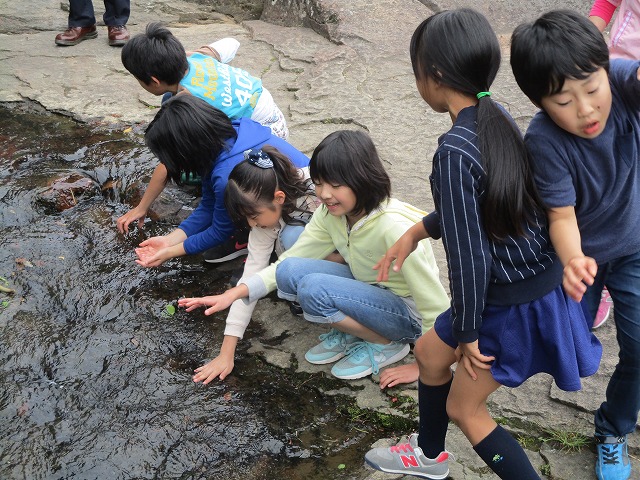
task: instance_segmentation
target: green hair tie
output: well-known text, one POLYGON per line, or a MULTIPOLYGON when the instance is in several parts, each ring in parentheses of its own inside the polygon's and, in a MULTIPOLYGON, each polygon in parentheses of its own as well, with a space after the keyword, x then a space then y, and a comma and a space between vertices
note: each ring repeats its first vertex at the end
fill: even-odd
POLYGON ((480 98, 487 96, 491 96, 491 92, 487 91, 482 91, 484 92, 480 92, 476 95, 478 99, 482 99, 480 98))

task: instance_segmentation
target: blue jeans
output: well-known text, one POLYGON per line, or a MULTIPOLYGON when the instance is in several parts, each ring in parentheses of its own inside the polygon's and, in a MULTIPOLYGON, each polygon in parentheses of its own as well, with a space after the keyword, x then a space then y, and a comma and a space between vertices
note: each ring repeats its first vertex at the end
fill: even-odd
POLYGON ((280 230, 279 235, 280 242, 284 250, 290 249, 304 230, 305 227, 302 225, 291 225, 287 224, 280 230))
POLYGON ((606 401, 602 403, 595 416, 595 425, 596 433, 609 436, 622 436, 634 431, 640 408, 640 251, 635 254, 619 258, 598 267, 598 271, 594 284, 588 288, 583 300, 590 315, 589 319, 594 319, 600 300, 602 288, 605 284, 613 300, 614 319, 617 331, 617 339, 619 347, 619 361, 609 382, 606 392, 606 401))
POLYGON ((306 320, 318 323, 336 323, 341 321, 347 316, 389 340, 404 343, 413 343, 421 334, 421 322, 413 317, 409 308, 401 298, 389 290, 378 286, 355 280, 348 265, 322 260, 289 257, 282 261, 277 267, 276 276, 279 297, 291 301, 297 301, 301 306, 306 320))

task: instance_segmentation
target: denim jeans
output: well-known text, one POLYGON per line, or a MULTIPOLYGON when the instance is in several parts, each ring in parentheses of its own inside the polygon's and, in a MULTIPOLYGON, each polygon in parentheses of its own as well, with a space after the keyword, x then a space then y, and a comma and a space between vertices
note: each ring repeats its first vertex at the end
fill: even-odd
POLYGON ((598 271, 594 284, 588 288, 583 300, 590 315, 590 320, 594 318, 599 304, 602 289, 605 284, 613 300, 613 310, 619 348, 619 361, 609 382, 606 392, 606 399, 597 411, 595 417, 595 425, 596 433, 609 436, 621 436, 634 431, 640 408, 640 251, 598 266, 598 271))
POLYGON ((280 242, 284 250, 290 249, 304 230, 305 227, 302 225, 289 225, 287 224, 280 230, 279 235, 280 242))
POLYGON ((359 323, 389 340, 404 343, 414 342, 421 335, 421 322, 413 317, 409 308, 401 298, 389 290, 378 286, 355 280, 348 265, 322 260, 289 257, 282 261, 277 267, 276 276, 279 297, 291 301, 297 301, 301 306, 306 320, 318 323, 338 323, 348 316, 359 323))

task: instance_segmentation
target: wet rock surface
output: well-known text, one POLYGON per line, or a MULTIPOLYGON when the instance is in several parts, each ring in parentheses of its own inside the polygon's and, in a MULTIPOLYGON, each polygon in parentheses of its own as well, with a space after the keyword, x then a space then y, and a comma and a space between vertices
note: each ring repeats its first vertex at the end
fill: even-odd
MULTIPOLYGON (((188 50, 229 35, 242 42, 233 64, 261 77, 288 119, 292 144, 309 154, 324 136, 337 129, 365 129, 370 133, 393 180, 394 195, 427 210, 432 207, 428 186, 429 163, 438 138, 449 126, 449 117, 433 113, 417 94, 408 57, 408 42, 415 26, 435 10, 465 5, 481 9, 491 20, 505 48, 503 66, 492 90, 524 130, 534 111, 513 80, 508 64, 508 35, 515 25, 552 8, 574 8, 586 14, 587 4, 576 0, 520 2, 428 1, 313 1, 277 0, 266 2, 194 2, 159 0, 133 1, 129 26, 132 35, 141 32, 149 21, 164 20, 188 50)), ((2 6, 3 21, 0 25, 0 102, 29 102, 50 112, 61 113, 81 122, 85 128, 122 133, 142 150, 141 134, 160 104, 160 99, 144 91, 121 65, 119 49, 107 46, 106 28, 99 23, 99 37, 72 47, 55 47, 53 36, 66 28, 66 15, 59 0, 27 0, 2 6)), ((538 375, 517 389, 502 388, 489 398, 491 411, 514 434, 523 438, 532 462, 554 480, 593 479, 594 452, 592 444, 575 452, 550 438, 549 431, 571 432, 591 437, 593 412, 603 400, 607 382, 617 360, 615 328, 611 321, 596 332, 605 347, 601 371, 584 381, 582 392, 560 392, 548 376, 538 375)), ((302 357, 325 330, 291 316, 285 303, 267 299, 259 303, 253 318, 260 331, 246 337, 247 352, 293 374, 328 375, 328 368, 307 364, 302 357)), ((140 319, 141 334, 119 331, 111 322, 123 311, 110 311, 106 302, 91 312, 106 323, 80 334, 91 339, 86 355, 78 364, 66 366, 90 375, 101 372, 103 354, 114 341, 126 346, 109 359, 114 369, 129 351, 154 342, 149 316, 158 303, 173 301, 180 293, 170 286, 173 274, 150 285, 159 289, 152 309, 149 305, 140 319)), ((324 395, 353 395, 359 407, 415 419, 415 411, 396 408, 391 398, 417 397, 414 385, 381 393, 374 377, 351 382, 328 383, 324 395)), ((477 457, 460 431, 451 425, 447 448, 457 455, 450 472, 453 479, 497 479, 477 457)), ((176 352, 189 347, 176 343, 163 348, 167 355, 156 365, 149 365, 150 375, 166 379, 168 389, 181 390, 185 384, 184 372, 194 365, 181 365, 176 352)), ((178 193, 156 212, 159 218, 173 224, 188 199, 178 193)), ((156 163, 143 152, 137 160, 137 178, 119 186, 119 192, 148 179, 156 163)), ((107 255, 129 255, 137 240, 134 233, 125 239, 100 228, 101 236, 119 246, 107 255)), ((57 254, 67 262, 74 257, 73 248, 83 253, 82 232, 87 226, 61 227, 59 234, 75 238, 70 251, 57 254)), ((116 196, 110 200, 121 204, 116 210, 100 212, 98 220, 115 228, 115 218, 133 203, 134 193, 123 198, 116 196)), ((100 406, 99 397, 116 394, 106 380, 83 392, 87 396, 86 409, 100 406)), ((640 479, 640 436, 637 432, 629 437, 634 473, 640 479)), ((162 438, 163 424, 154 420, 147 426, 149 436, 184 449, 175 439, 162 438)), ((99 187, 118 174, 105 167, 91 176, 99 187)), ((220 395, 223 388, 200 392, 189 405, 194 409, 210 395, 220 395)), ((175 426, 182 420, 169 401, 161 409, 175 426)), ((395 478, 360 468, 350 478, 395 478)), ((435 242, 443 283, 447 286, 444 252, 435 242)), ((43 357, 43 364, 65 346, 54 343, 49 352, 30 352, 43 357)), ((144 458, 144 452, 135 449, 135 455, 118 455, 126 465, 144 458)), ((206 275, 196 263, 185 262, 188 276, 206 275)), ((122 291, 135 291, 141 281, 126 277, 122 291)), ((41 325, 42 338, 58 330, 54 321, 41 325)), ((69 302, 84 302, 66 293, 63 284, 54 292, 69 302)), ((61 389, 58 408, 64 409, 71 392, 61 389)), ((29 410, 29 403, 15 407, 14 414, 21 419, 29 410)), ((2 214, 3 226, 13 226, 11 212, 2 214)), ((30 294, 50 295, 36 283, 30 294)), ((170 326, 162 325, 163 338, 171 338, 170 326)), ((102 5, 95 1, 96 17, 101 19, 102 5)), ((30 322, 38 322, 37 312, 27 312, 30 322)), ((204 353, 212 358, 216 353, 216 344, 204 353)), ((236 365, 235 375, 242 379, 242 365, 236 365)), ((201 430, 200 435, 217 435, 215 430, 201 430)), ((36 401, 41 391, 34 385, 32 395, 36 401)), ((259 465, 248 478, 259 478, 259 465)), ((167 469, 165 478, 172 478, 177 472, 167 469)), ((72 377, 65 371, 51 378, 72 377)), ((72 291, 80 296, 79 287, 74 281, 72 291)), ((152 395, 141 387, 140 398, 152 395)), ((91 450, 91 438, 81 441, 91 450)), ((23 478, 16 467, 13 478, 23 478)), ((26 341, 16 332, 14 341, 26 341)), ((397 440, 380 440, 380 446, 397 440)), ((127 421, 126 412, 115 413, 127 421)), ((75 417, 82 421, 82 408, 75 417)), ((73 151, 63 161, 73 160, 73 151)), ((217 275, 229 275, 224 268, 217 275)), ((62 439, 62 446, 74 439, 62 439)))

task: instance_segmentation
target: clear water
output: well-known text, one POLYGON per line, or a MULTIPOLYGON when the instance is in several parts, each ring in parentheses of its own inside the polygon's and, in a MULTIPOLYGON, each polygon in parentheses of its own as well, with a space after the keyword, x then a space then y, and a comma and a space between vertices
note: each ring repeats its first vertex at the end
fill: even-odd
MULTIPOLYGON (((164 315, 166 304, 175 303, 177 295, 198 295, 226 288, 232 266, 213 268, 194 258, 170 262, 158 269, 144 269, 135 264, 133 249, 144 236, 171 231, 172 225, 151 221, 144 230, 124 237, 116 232, 115 219, 128 210, 126 188, 150 173, 155 161, 141 142, 141 135, 98 131, 63 118, 16 106, 0 108, 0 274, 17 293, 0 297, 0 478, 53 479, 143 479, 248 479, 305 479, 364 478, 363 456, 371 443, 383 433, 370 424, 349 416, 343 406, 351 400, 320 394, 319 385, 331 381, 321 377, 303 377, 271 367, 240 348, 233 374, 226 381, 203 386, 190 381, 193 369, 209 358, 222 339, 224 322, 181 311, 172 316, 164 315), (41 199, 52 179, 74 174, 88 181, 92 188, 73 197, 73 206, 60 212, 41 199)), ((247 338, 260 335, 259 326, 251 326, 247 338)))

